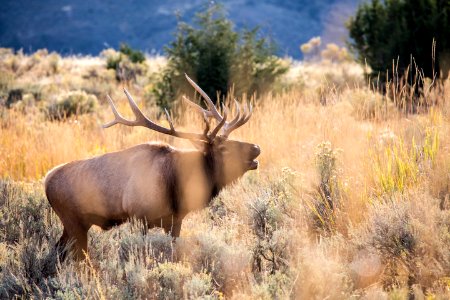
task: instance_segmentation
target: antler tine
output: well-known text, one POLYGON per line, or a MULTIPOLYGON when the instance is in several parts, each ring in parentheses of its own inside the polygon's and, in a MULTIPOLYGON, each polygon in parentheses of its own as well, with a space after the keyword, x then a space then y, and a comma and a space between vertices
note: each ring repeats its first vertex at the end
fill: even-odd
POLYGON ((205 124, 204 135, 206 136, 209 131, 210 127, 209 120, 207 119, 213 117, 212 113, 209 111, 204 109, 185 96, 183 94, 182 98, 189 106, 193 107, 196 111, 200 113, 203 118, 205 122, 205 124))
POLYGON ((253 108, 251 103, 249 103, 249 112, 245 119, 244 123, 242 125, 246 123, 250 118, 251 117, 253 112, 253 108))
POLYGON ((107 98, 110 105, 115 118, 114 120, 106 124, 102 125, 103 128, 108 128, 116 124, 122 123, 123 124, 130 126, 132 126, 134 122, 126 119, 122 117, 120 113, 118 112, 113 100, 112 99, 109 94, 108 96, 107 94, 107 98))
POLYGON ((161 126, 153 122, 144 115, 126 89, 123 89, 128 99, 129 104, 136 118, 137 119, 133 121, 123 118, 117 110, 112 99, 109 95, 107 97, 113 112, 115 119, 107 124, 103 125, 104 129, 110 127, 116 124, 121 124, 129 126, 140 126, 148 128, 161 133, 181 138, 195 140, 201 140, 205 141, 208 140, 208 136, 205 134, 201 134, 181 132, 175 130, 172 120, 167 110, 165 110, 166 116, 170 126, 170 129, 161 126))
POLYGON ((223 118, 212 101, 208 95, 186 74, 185 75, 186 79, 203 98, 205 101, 208 109, 204 109, 200 106, 184 96, 181 98, 189 105, 194 108, 197 112, 201 113, 204 119, 206 124, 206 128, 204 134, 206 135, 209 129, 209 125, 208 118, 215 118, 219 123, 214 129, 208 137, 210 141, 215 138, 220 129, 223 128, 223 136, 226 137, 234 130, 246 123, 250 118, 253 112, 251 103, 245 105, 243 111, 242 115, 239 103, 235 98, 234 100, 236 108, 236 116, 230 122, 226 122, 226 117, 228 112, 222 102, 222 106, 224 114, 223 118))
POLYGON ((221 121, 219 123, 214 129, 209 136, 208 136, 210 140, 214 140, 217 134, 224 125, 226 123, 227 115, 227 111, 226 107, 222 104, 223 110, 223 117, 221 121))
POLYGON ((206 110, 204 109, 200 106, 195 103, 184 95, 183 94, 182 98, 185 102, 187 104, 192 107, 199 112, 203 112, 206 110))
POLYGON ((249 120, 251 116, 253 111, 252 109, 252 105, 247 103, 245 107, 245 113, 243 117, 238 121, 233 130, 243 125, 249 120))
POLYGON ((194 88, 204 99, 206 102, 212 117, 213 117, 220 122, 221 122, 222 118, 223 118, 218 111, 214 104, 210 98, 187 74, 185 74, 185 76, 188 81, 194 88))
POLYGON ((139 121, 142 122, 149 121, 143 114, 141 110, 138 107, 136 103, 132 97, 126 89, 124 87, 124 92, 127 97, 129 104, 136 118, 136 121, 139 122, 139 121))
POLYGON ((244 110, 243 114, 236 122, 224 129, 224 136, 227 137, 231 132, 245 124, 250 118, 252 114, 253 111, 251 103, 248 106, 248 104, 244 106, 244 110))
POLYGON ((210 129, 210 125, 208 117, 207 118, 205 111, 202 115, 205 122, 205 128, 203 133, 206 137, 210 129))
POLYGON ((114 104, 112 99, 111 99, 110 95, 107 95, 107 99, 109 103, 115 118, 114 120, 102 125, 102 128, 108 128, 116 124, 117 124, 117 119, 121 117, 116 108, 114 104))
MULTIPOLYGON (((226 123, 226 127, 230 127, 235 125, 234 124, 240 119, 240 106, 237 100, 235 99, 234 99, 236 110, 236 116, 232 121, 227 124, 226 123)), ((226 129, 225 127, 224 130, 226 129)))
POLYGON ((204 113, 206 116, 207 117, 213 117, 213 116, 212 112, 204 109, 202 107, 195 103, 191 100, 185 96, 183 94, 182 98, 188 105, 192 107, 197 111, 203 115, 204 113))
POLYGON ((169 125, 172 131, 175 131, 175 128, 174 128, 172 120, 170 115, 166 108, 164 109, 166 117, 166 118, 169 123, 169 125))

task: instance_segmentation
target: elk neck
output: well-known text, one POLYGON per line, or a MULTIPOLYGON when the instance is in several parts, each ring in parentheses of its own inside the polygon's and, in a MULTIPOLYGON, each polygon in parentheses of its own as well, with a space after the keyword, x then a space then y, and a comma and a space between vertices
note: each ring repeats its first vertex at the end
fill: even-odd
POLYGON ((203 208, 208 205, 211 200, 220 192, 219 180, 218 179, 220 166, 217 166, 217 160, 212 151, 179 151, 172 153, 175 155, 165 164, 166 172, 166 180, 167 192, 172 210, 174 214, 184 214, 190 211, 203 208))

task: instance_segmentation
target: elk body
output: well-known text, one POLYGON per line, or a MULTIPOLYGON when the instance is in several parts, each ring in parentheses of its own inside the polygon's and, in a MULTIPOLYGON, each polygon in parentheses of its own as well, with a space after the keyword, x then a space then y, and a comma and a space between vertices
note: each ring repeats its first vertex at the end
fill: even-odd
POLYGON ((116 119, 104 126, 105 128, 118 124, 130 126, 142 126, 166 134, 192 141, 197 150, 180 150, 165 144, 150 143, 138 145, 125 150, 106 154, 89 159, 76 161, 59 166, 50 171, 45 178, 45 190, 48 200, 64 226, 63 233, 56 246, 59 251, 66 249, 69 242, 73 242, 73 249, 77 258, 84 258, 83 251, 87 252, 87 232, 93 224, 106 230, 122 223, 133 217, 144 220, 149 227, 161 227, 175 238, 179 236, 183 218, 191 211, 204 208, 223 187, 239 178, 246 172, 258 168, 258 162, 254 159, 261 153, 258 145, 227 139, 230 133, 247 122, 252 114, 251 105, 240 113, 240 105, 236 102, 236 118, 227 122, 227 110, 223 107, 223 115, 218 111, 209 97, 186 75, 187 79, 202 96, 207 104, 207 110, 185 98, 188 103, 202 115, 205 122, 205 131, 201 134, 175 131, 170 115, 165 112, 171 129, 158 125, 145 117, 127 91, 125 93, 136 119, 132 121, 124 119, 117 111, 111 98, 107 96, 116 119), (210 119, 216 119, 217 126, 210 131, 210 119))

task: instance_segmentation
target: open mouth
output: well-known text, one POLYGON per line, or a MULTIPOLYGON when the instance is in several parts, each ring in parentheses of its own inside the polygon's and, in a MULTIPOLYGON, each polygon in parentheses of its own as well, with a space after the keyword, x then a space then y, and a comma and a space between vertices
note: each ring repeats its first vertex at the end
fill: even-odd
POLYGON ((254 170, 258 168, 259 164, 258 160, 254 160, 250 162, 250 170, 254 170))
POLYGON ((252 153, 250 155, 251 160, 248 161, 250 170, 254 170, 258 168, 259 164, 258 160, 255 159, 260 155, 261 151, 259 147, 260 146, 254 145, 252 149, 252 153))

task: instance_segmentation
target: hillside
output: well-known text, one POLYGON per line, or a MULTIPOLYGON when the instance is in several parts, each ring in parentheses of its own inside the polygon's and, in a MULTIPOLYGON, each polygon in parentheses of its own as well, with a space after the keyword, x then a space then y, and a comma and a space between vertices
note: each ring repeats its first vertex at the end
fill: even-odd
MULTIPOLYGON (((121 41, 149 52, 155 51, 161 53, 164 46, 171 40, 177 24, 176 11, 180 14, 182 21, 191 20, 195 13, 202 10, 205 4, 204 0, 186 1, 154 1, 132 0, 125 3, 110 0, 106 1, 47 0, 43 1, 7 0, 2 2, 2 9, 0 13, 0 47, 23 48, 27 53, 44 48, 64 54, 88 54, 95 55, 108 46, 117 48, 121 41)), ((223 1, 230 18, 238 28, 261 26, 262 31, 272 37, 278 45, 278 54, 299 58, 301 54, 297 47, 318 34, 324 37, 324 42, 333 42, 342 43, 346 35, 343 23, 354 10, 360 0, 345 0, 295 1, 291 0, 275 1, 233 0, 235 1, 223 1)))

